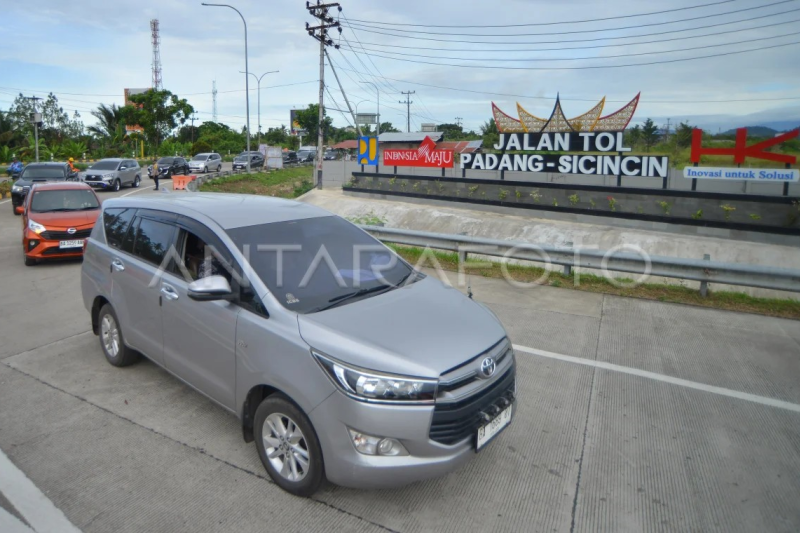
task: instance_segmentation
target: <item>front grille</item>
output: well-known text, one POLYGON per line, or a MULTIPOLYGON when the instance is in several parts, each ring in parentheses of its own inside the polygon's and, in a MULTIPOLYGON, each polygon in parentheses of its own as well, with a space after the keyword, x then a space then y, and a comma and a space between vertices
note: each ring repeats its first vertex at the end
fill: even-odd
POLYGON ((478 375, 476 369, 478 362, 488 356, 494 357, 496 365, 498 365, 513 351, 507 339, 503 339, 485 351, 466 362, 456 367, 445 372, 438 388, 438 393, 453 391, 458 389, 474 381, 482 379, 478 375))
POLYGON ((480 390, 473 395, 455 402, 439 402, 435 404, 429 436, 433 440, 442 444, 451 445, 463 440, 475 434, 478 427, 487 421, 486 417, 492 417, 504 407, 514 401, 515 379, 515 367, 511 366, 504 375, 488 386, 480 390))
POLYGON ((99 181, 101 180, 101 176, 89 175, 87 175, 84 181, 99 181))
POLYGON ((67 248, 63 249, 56 247, 52 247, 46 249, 42 251, 41 256, 52 256, 72 254, 81 253, 83 252, 82 248, 67 248))
POLYGON ((50 240, 70 240, 88 238, 90 235, 92 230, 90 227, 89 229, 79 230, 72 234, 65 231, 45 231, 40 234, 43 239, 50 240))

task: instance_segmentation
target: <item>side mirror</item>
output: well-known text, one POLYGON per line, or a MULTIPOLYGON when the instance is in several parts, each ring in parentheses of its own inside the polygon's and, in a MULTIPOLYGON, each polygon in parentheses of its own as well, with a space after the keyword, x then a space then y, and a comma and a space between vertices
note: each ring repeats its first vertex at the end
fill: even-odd
POLYGON ((188 294, 189 298, 198 301, 230 300, 234 298, 230 285, 225 277, 218 275, 214 275, 196 280, 188 285, 188 294))
POLYGON ((24 208, 21 206, 16 206, 14 209, 15 214, 20 215, 22 215, 24 212, 24 208))

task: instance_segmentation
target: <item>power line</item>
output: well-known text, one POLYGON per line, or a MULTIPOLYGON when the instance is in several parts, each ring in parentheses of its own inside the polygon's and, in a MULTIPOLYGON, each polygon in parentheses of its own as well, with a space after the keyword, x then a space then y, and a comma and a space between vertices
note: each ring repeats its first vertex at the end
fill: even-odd
POLYGON ((511 61, 518 62, 542 62, 557 61, 598 60, 660 54, 664 54, 728 46, 759 41, 769 40, 798 35, 800 32, 790 33, 759 38, 752 38, 740 41, 706 45, 676 49, 633 53, 629 54, 620 54, 604 56, 571 57, 565 58, 533 58, 507 59, 497 60, 489 58, 477 58, 449 57, 432 55, 414 54, 368 49, 370 51, 407 57, 415 57, 465 61, 500 61, 507 62, 511 61))
POLYGON ((379 21, 373 21, 358 19, 351 19, 356 22, 368 24, 398 26, 440 28, 476 28, 529 27, 596 22, 648 16, 696 9, 734 2, 738 0, 723 0, 716 2, 667 10, 602 18, 571 21, 549 22, 499 25, 435 25, 394 23, 379 21))
POLYGON ((663 60, 640 63, 609 65, 597 65, 566 67, 518 67, 502 65, 477 65, 451 64, 417 60, 399 58, 376 54, 373 56, 392 60, 412 63, 461 68, 473 68, 492 69, 515 70, 577 70, 604 69, 648 66, 653 65, 675 63, 702 59, 735 55, 752 52, 778 48, 800 44, 800 40, 791 42, 738 51, 729 52, 669 60, 663 60))
MULTIPOLYGON (((655 32, 637 35, 605 37, 596 37, 584 39, 578 39, 554 41, 483 41, 451 39, 439 39, 426 37, 397 35, 373 30, 361 29, 363 31, 405 39, 413 39, 417 40, 456 43, 464 43, 488 45, 528 45, 549 44, 598 41, 628 39, 678 33, 723 26, 753 21, 799 11, 800 9, 793 9, 770 14, 751 17, 739 20, 705 25, 692 28, 677 29, 660 32, 655 32)), ((563 35, 563 33, 555 33, 552 35, 563 35)))
MULTIPOLYGON (((364 43, 365 45, 372 46, 418 50, 432 50, 444 52, 470 52, 493 53, 522 52, 543 52, 569 50, 579 50, 616 47, 624 47, 684 40, 702 38, 767 28, 800 22, 799 18, 775 23, 747 28, 723 31, 691 36, 685 36, 636 42, 568 47, 561 46, 557 48, 533 49, 527 48, 505 49, 447 48, 439 46, 429 47, 409 46, 381 43, 364 43)), ((537 44, 557 44, 570 41, 544 41, 537 44)), ((363 50, 370 50, 368 47, 363 50)), ((792 11, 800 11, 799 9, 792 11)))
MULTIPOLYGON (((351 27, 351 31, 359 44, 363 50, 363 45, 355 31, 351 27)), ((382 76, 382 73, 375 63, 369 57, 370 63, 374 66, 377 73, 382 76)), ((396 92, 402 92, 397 88, 392 85, 387 83, 388 88, 396 92)), ((345 20, 346 23, 350 23, 346 15, 342 13, 341 15, 345 20)), ((346 37, 345 42, 347 43, 346 37)))
MULTIPOLYGON (((414 30, 392 29, 392 31, 400 33, 411 33, 433 35, 458 36, 483 37, 518 37, 539 36, 560 35, 594 33, 612 31, 667 25, 704 19, 711 15, 703 15, 705 16, 690 17, 688 18, 618 27, 588 30, 575 30, 556 32, 534 33, 511 33, 493 34, 471 33, 448 33, 414 30)), ((781 0, 772 3, 719 13, 713 14, 713 16, 722 16, 762 9, 796 1, 794 0, 781 0)), ((357 23, 354 24, 347 22, 348 27, 355 27, 366 31, 370 26, 357 23)))
POLYGON ((415 91, 405 91, 400 93, 407 96, 405 101, 399 101, 399 103, 407 105, 407 132, 410 132, 410 105, 414 102, 410 100, 410 95, 415 93, 415 91))
MULTIPOLYGON (((437 85, 418 82, 394 78, 386 78, 396 82, 438 89, 475 94, 525 99, 547 100, 552 101, 556 99, 556 96, 543 96, 474 90, 437 85)), ((783 97, 781 98, 753 98, 739 99, 717 100, 648 100, 649 103, 679 103, 683 104, 692 103, 722 103, 745 102, 778 101, 783 101, 800 100, 800 97, 783 97)), ((573 101, 596 102, 596 99, 588 99, 560 97, 561 101, 573 101)), ((621 100, 605 99, 609 103, 628 103, 630 100, 621 100)), ((337 65, 337 67, 346 72, 348 69, 337 65)))

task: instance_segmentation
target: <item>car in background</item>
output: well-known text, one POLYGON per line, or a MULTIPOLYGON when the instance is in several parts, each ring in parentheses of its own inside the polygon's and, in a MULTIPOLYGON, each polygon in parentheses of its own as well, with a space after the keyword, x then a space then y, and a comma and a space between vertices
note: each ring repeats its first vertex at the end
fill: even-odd
POLYGON ((284 153, 283 154, 283 163, 286 164, 294 164, 298 162, 297 152, 293 151, 289 151, 284 153))
POLYGON ((233 169, 236 170, 246 169, 247 167, 248 157, 250 161, 250 168, 263 168, 265 163, 264 155, 259 152, 252 151, 248 152, 245 151, 235 157, 233 163, 233 169))
POLYGON ((313 162, 315 158, 316 151, 312 150, 299 150, 297 154, 298 163, 306 163, 313 162))
MULTIPOLYGON (((503 324, 491 310, 434 277, 421 273, 372 236, 346 220, 311 204, 255 195, 196 193, 108 199, 87 244, 81 275, 82 297, 91 326, 108 363, 119 368, 135 363, 142 354, 238 417, 245 442, 253 442, 268 474, 278 486, 297 496, 311 496, 326 478, 334 484, 365 489, 392 488, 450 472, 479 455, 514 420, 517 361, 503 324), (275 250, 290 244, 298 249, 284 254, 247 252, 263 245, 275 250), (320 253, 325 252, 327 265, 320 267, 320 253)), ((478 468, 471 470, 476 477, 485 474, 478 468)))
POLYGON ((175 156, 177 157, 168 156, 160 158, 157 162, 159 178, 165 178, 167 174, 172 175, 189 175, 189 167, 187 162, 183 157, 175 156))
POLYGON ((23 216, 23 234, 22 242, 25 266, 32 266, 41 260, 82 256, 85 239, 88 238, 98 218, 101 204, 93 189, 85 183, 60 181, 62 182, 35 183, 22 204, 15 209, 23 216))
POLYGON ((106 158, 98 161, 91 166, 85 171, 79 174, 80 180, 97 189, 119 191, 122 186, 130 186, 136 189, 140 185, 143 172, 137 161, 132 159, 110 158, 106 158))
POLYGON ((218 172, 221 170, 222 164, 222 159, 219 153, 201 153, 196 155, 188 162, 189 170, 193 172, 199 172, 208 173, 209 171, 218 172))
POLYGON ((325 152, 324 151, 323 160, 334 160, 338 159, 338 151, 334 150, 329 150, 325 152))
POLYGON ((72 171, 67 163, 57 162, 48 162, 46 163, 29 163, 22 171, 18 179, 13 183, 11 191, 11 198, 12 208, 15 214, 21 214, 15 209, 23 204, 26 195, 34 184, 52 181, 76 181, 78 178, 78 174, 72 171))

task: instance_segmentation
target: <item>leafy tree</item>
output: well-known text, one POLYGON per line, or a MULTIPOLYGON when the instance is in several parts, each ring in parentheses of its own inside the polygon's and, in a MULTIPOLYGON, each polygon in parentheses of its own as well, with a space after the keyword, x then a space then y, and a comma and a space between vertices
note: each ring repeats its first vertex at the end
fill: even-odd
MULTIPOLYGON (((315 140, 318 133, 319 117, 319 108, 318 104, 309 104, 307 108, 302 110, 296 110, 295 115, 296 119, 300 126, 308 132, 307 137, 315 140)), ((332 126, 332 119, 326 116, 326 112, 323 108, 323 138, 325 138, 330 134, 332 126)))
POLYGON ((627 129, 624 134, 625 136, 625 141, 629 146, 633 148, 641 142, 642 136, 642 130, 641 126, 637 124, 636 126, 627 129))
POLYGON ((82 157, 85 152, 87 152, 87 145, 83 141, 77 140, 66 139, 59 146, 55 147, 55 153, 56 157, 65 159, 71 157, 78 159, 82 157))
POLYGON ((284 124, 279 127, 272 127, 268 128, 267 132, 262 135, 262 141, 270 145, 274 146, 283 145, 287 142, 288 134, 287 128, 284 124))
POLYGON ((381 133, 387 133, 400 132, 400 130, 393 126, 394 125, 390 122, 385 122, 380 124, 380 129, 381 133))
POLYGON ((168 90, 155 90, 151 89, 143 93, 130 96, 131 105, 124 106, 121 110, 123 120, 127 124, 136 124, 142 127, 149 143, 158 146, 179 124, 183 125, 194 111, 193 107, 184 99, 179 98, 168 90))
POLYGON ((87 127, 87 131, 91 134, 101 137, 113 138, 117 134, 118 126, 124 125, 122 117, 121 108, 115 104, 108 106, 104 104, 100 104, 96 110, 90 113, 97 119, 97 124, 87 127))
POLYGON ((199 140, 192 145, 192 154, 195 155, 200 153, 213 152, 212 148, 210 144, 203 140, 199 140))
POLYGON ((691 146, 692 140, 693 130, 695 127, 690 125, 686 122, 682 122, 676 127, 675 140, 676 143, 679 148, 685 148, 691 146))
POLYGON ((658 128, 655 124, 652 119, 648 118, 645 122, 641 129, 641 141, 647 151, 657 143, 659 138, 658 132, 658 128))
POLYGON ((449 124, 440 124, 436 126, 437 131, 443 132, 445 140, 458 140, 463 138, 464 134, 463 130, 461 126, 457 124, 449 124))
POLYGON ((8 113, 0 112, 0 145, 10 146, 17 141, 19 137, 19 133, 14 123, 8 113))
POLYGON ((496 125, 495 120, 492 118, 481 126, 481 131, 483 142, 483 146, 487 149, 491 149, 499 140, 499 132, 496 125))
MULTIPOLYGON (((36 151, 36 145, 34 133, 32 132, 26 135, 25 140, 26 144, 20 147, 19 152, 19 157, 31 160, 35 157, 36 151)), ((44 138, 39 137, 38 141, 39 153, 40 159, 44 159, 46 154, 51 153, 45 142, 44 138)))
POLYGON ((11 122, 13 129, 18 131, 22 134, 33 133, 33 125, 30 121, 31 114, 35 109, 42 114, 42 124, 38 135, 47 142, 57 142, 65 138, 75 137, 81 134, 83 130, 83 125, 80 119, 80 115, 76 111, 72 119, 66 111, 60 106, 57 97, 51 92, 45 99, 34 107, 34 102, 20 94, 15 99, 8 112, 7 117, 11 122))

